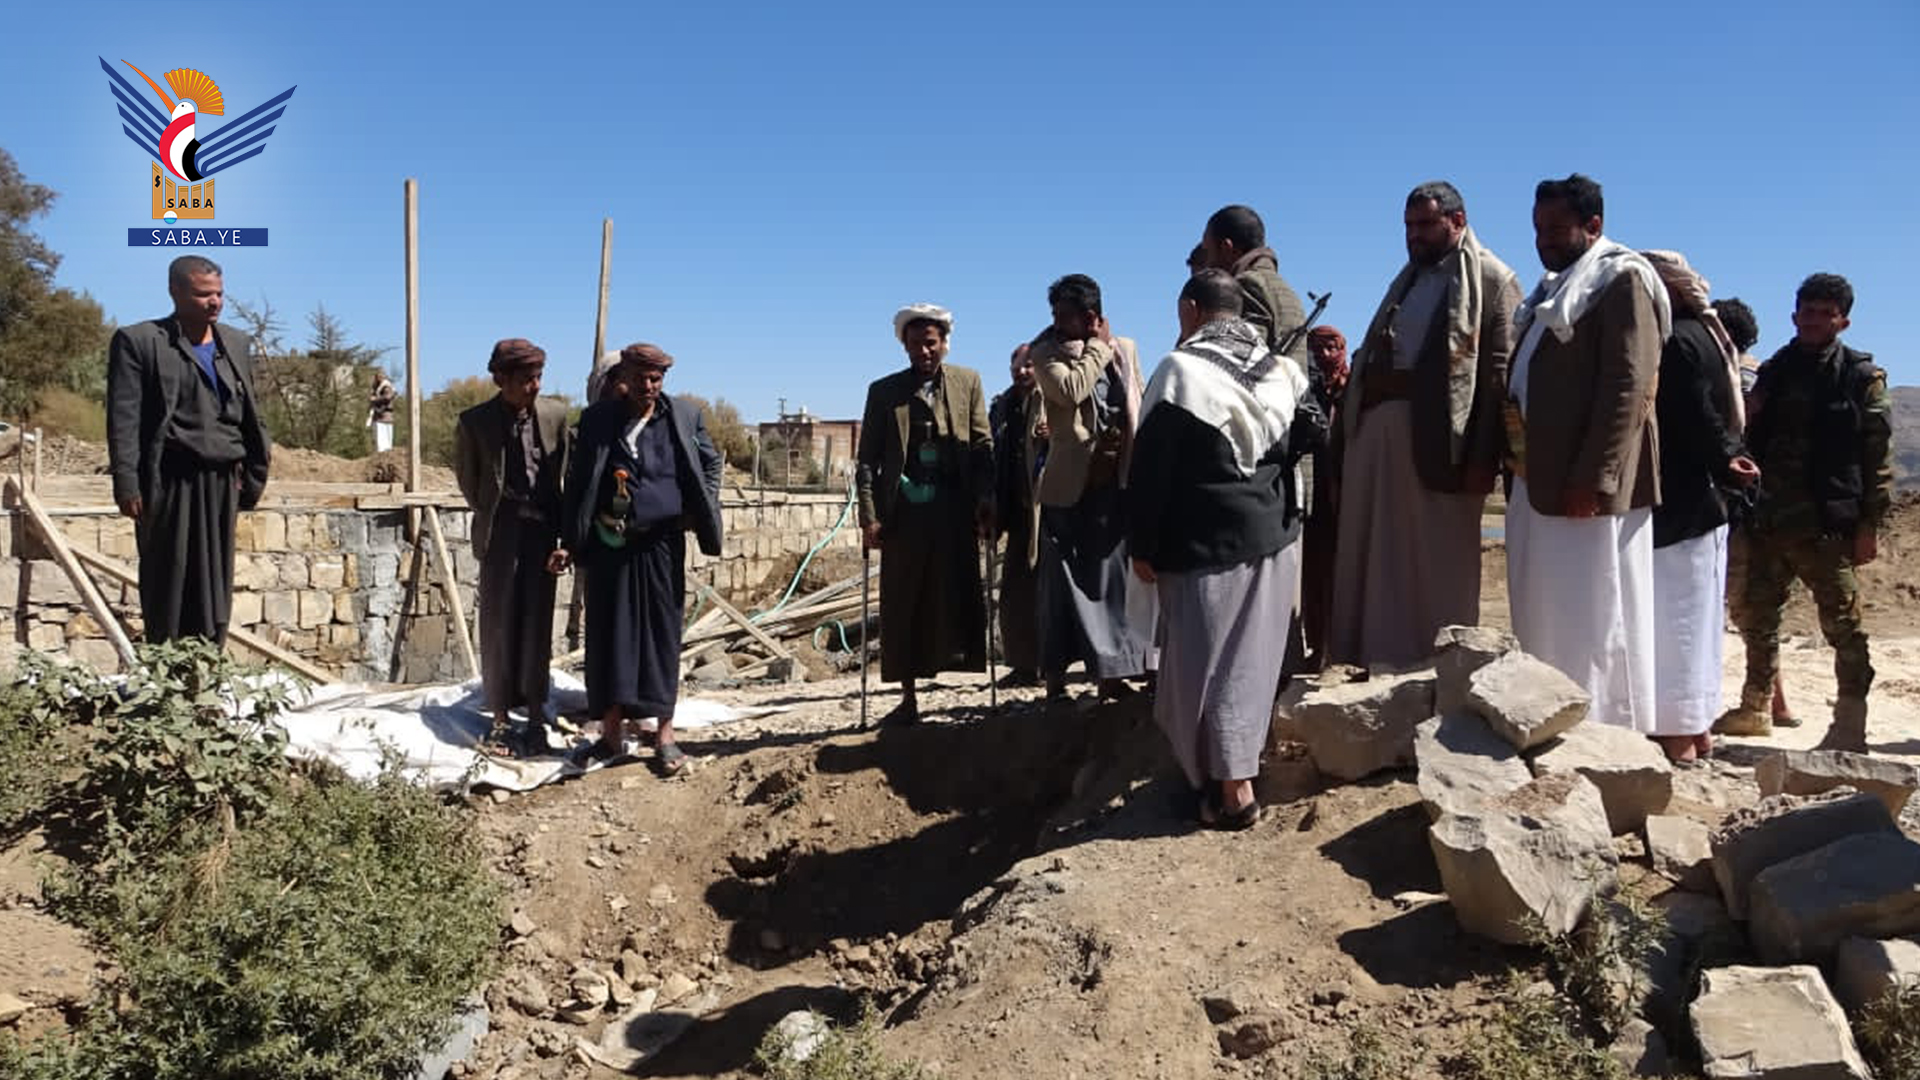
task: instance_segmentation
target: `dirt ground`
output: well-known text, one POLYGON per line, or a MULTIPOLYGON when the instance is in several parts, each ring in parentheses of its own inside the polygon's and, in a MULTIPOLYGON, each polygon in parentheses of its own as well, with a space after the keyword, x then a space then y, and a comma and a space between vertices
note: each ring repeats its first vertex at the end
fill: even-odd
MULTIPOLYGON (((721 691, 715 697, 790 711, 685 735, 694 765, 672 781, 626 766, 517 797, 472 796, 477 825, 511 898, 500 976, 486 989, 494 1029, 456 1075, 519 1080, 621 1076, 583 1051, 616 1024, 617 1008, 565 1017, 573 973, 584 965, 685 1014, 686 1030, 636 1070, 648 1077, 744 1077, 756 1045, 780 1016, 805 1007, 849 1017, 858 995, 871 995, 889 1023, 883 1044, 950 1079, 1287 1077, 1306 1054, 1365 1024, 1397 1043, 1451 1049, 1493 1008, 1499 979, 1529 954, 1460 933, 1440 892, 1417 794, 1406 773, 1323 790, 1294 762, 1273 761, 1261 783, 1268 816, 1250 833, 1227 835, 1195 831, 1143 700, 1047 712, 1032 689, 1001 689, 994 709, 981 676, 947 678, 922 692, 929 723, 907 730, 859 731, 859 679, 839 676, 801 685, 721 691), (1200 998, 1223 991, 1242 1001, 1283 1037, 1279 1047, 1242 1060, 1225 1054, 1200 998)), ((1920 536, 1920 504, 1907 502, 1863 580, 1879 678, 1872 700, 1875 752, 1920 760, 1920 607, 1912 603, 1920 536)), ((40 1006, 28 1018, 42 1027, 74 1014, 100 968, 77 935, 35 911, 40 867, 31 836, 0 855, 0 940, 21 943, 0 955, 0 987, 40 1006)), ((1714 763, 1678 774, 1676 810, 1711 821, 1757 798, 1751 767, 1768 745, 1810 745, 1821 730, 1813 723, 1772 740, 1728 740, 1714 763)), ((1833 696, 1831 662, 1802 597, 1788 617, 1787 681, 1799 711, 1811 720, 1833 696)), ((1486 621, 1504 622, 1504 565, 1495 546, 1486 564, 1486 621)), ((1742 663, 1738 638, 1726 639, 1727 692, 1736 692, 1742 663)), ((873 701, 876 717, 896 701, 884 690, 873 701)), ((1655 887, 1631 861, 1628 882, 1655 887)), ((1920 807, 1905 822, 1920 834, 1920 807)))

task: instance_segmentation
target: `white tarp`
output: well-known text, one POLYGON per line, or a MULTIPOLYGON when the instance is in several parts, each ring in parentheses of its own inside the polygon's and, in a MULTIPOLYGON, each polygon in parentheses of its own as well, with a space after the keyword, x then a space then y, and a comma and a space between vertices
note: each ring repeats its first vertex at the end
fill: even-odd
MULTIPOLYGON (((583 769, 559 754, 525 761, 482 754, 476 746, 489 732, 491 716, 485 707, 478 679, 461 684, 384 689, 362 684, 327 684, 296 692, 293 704, 276 719, 289 735, 289 756, 328 761, 357 779, 371 779, 379 774, 384 760, 391 755, 420 785, 436 789, 486 787, 523 791, 582 773, 583 769)), ((778 708, 740 708, 700 698, 682 698, 677 705, 673 726, 681 732, 781 712, 778 708)), ((581 712, 585 707, 585 689, 577 678, 555 671, 547 715, 581 712)))

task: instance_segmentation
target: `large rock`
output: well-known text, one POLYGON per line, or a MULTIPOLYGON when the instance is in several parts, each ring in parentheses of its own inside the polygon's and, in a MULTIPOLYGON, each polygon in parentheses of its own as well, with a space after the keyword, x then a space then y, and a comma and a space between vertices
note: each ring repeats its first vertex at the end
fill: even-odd
POLYGON ((1579 724, 1586 716, 1589 698, 1585 691, 1559 670, 1527 654, 1516 652, 1504 655, 1475 671, 1468 681, 1466 707, 1486 719, 1490 726, 1515 748, 1524 751, 1547 742, 1579 724))
POLYGON ((1477 812, 1486 800, 1508 794, 1534 778, 1516 751, 1475 714, 1457 712, 1427 720, 1418 726, 1414 746, 1419 791, 1431 818, 1436 820, 1445 814, 1465 814, 1477 812))
POLYGON ((1818 849, 1841 838, 1868 832, 1895 833, 1897 827, 1881 801, 1858 792, 1836 793, 1816 797, 1775 796, 1729 816, 1711 837, 1714 873, 1729 913, 1736 919, 1746 920, 1748 891, 1754 879, 1766 868, 1818 849))
POLYGON ((1685 1028, 1699 970, 1751 955, 1744 935, 1715 896, 1673 890, 1653 900, 1653 907, 1665 918, 1659 939, 1645 957, 1645 996, 1641 1008, 1642 1014, 1666 1033, 1678 1032, 1685 1028))
POLYGON ((1537 917, 1551 934, 1571 933, 1587 912, 1595 896, 1611 890, 1617 882, 1618 863, 1598 790, 1579 774, 1560 774, 1532 781, 1504 796, 1486 801, 1477 813, 1444 816, 1430 829, 1430 843, 1446 890, 1462 928, 1509 944, 1526 942, 1528 916, 1537 917))
POLYGON ((1608 1049, 1608 1053, 1632 1077, 1665 1077, 1671 1074, 1671 1060, 1665 1040, 1653 1026, 1640 1018, 1629 1019, 1608 1049))
POLYGON ((1587 777, 1600 790, 1612 832, 1617 835, 1637 831, 1651 815, 1665 810, 1671 801, 1673 769, 1664 752, 1652 740, 1632 730, 1602 723, 1579 723, 1533 757, 1532 766, 1536 776, 1575 771, 1587 777))
POLYGON ((1465 709, 1469 679, 1474 673, 1500 657, 1520 649, 1517 640, 1508 631, 1482 626, 1445 626, 1438 632, 1435 643, 1436 695, 1436 711, 1443 716, 1465 709))
POLYGON ((1341 780, 1357 780, 1376 772, 1413 764, 1414 729, 1433 714, 1434 676, 1431 670, 1404 674, 1376 676, 1372 679, 1323 688, 1305 694, 1291 710, 1291 726, 1296 737, 1307 745, 1318 770, 1341 780))
POLYGON ((1855 937, 1842 941, 1835 954, 1833 988, 1841 1003, 1850 1011, 1861 1010, 1898 986, 1907 983, 1920 983, 1920 940, 1897 939, 1879 940, 1855 937))
POLYGON ((1753 880, 1749 901, 1749 934, 1760 957, 1769 963, 1828 962, 1842 940, 1851 936, 1896 937, 1920 932, 1920 844, 1896 833, 1870 832, 1846 838, 1766 869, 1753 880))
POLYGON ((1736 966, 1703 971, 1700 995, 1690 1008, 1693 1031, 1700 1045, 1704 1075, 1714 1080, 1872 1080, 1870 1072, 1855 1043, 1844 1014, 1814 967, 1798 966, 1780 969, 1736 966))
POLYGON ((1687 891, 1718 894, 1712 868, 1711 829, 1704 823, 1690 817, 1655 814, 1648 817, 1644 825, 1646 845, 1652 868, 1687 891))
POLYGON ((1801 796, 1821 794, 1840 787, 1850 787, 1878 798, 1887 806, 1890 815, 1897 819, 1911 796, 1920 785, 1920 766, 1850 752, 1786 750, 1764 759, 1755 767, 1755 778, 1764 796, 1784 794, 1801 796))

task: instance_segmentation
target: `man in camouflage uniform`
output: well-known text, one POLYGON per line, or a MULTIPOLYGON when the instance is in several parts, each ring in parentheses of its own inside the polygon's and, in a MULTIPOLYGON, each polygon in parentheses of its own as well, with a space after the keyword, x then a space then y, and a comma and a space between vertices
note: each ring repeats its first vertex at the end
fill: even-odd
POLYGON ((1724 715, 1715 729, 1728 734, 1770 734, 1769 703, 1779 664, 1778 631, 1789 588, 1796 577, 1812 590, 1825 640, 1834 648, 1838 689, 1832 724, 1818 748, 1866 752, 1867 697, 1873 678, 1854 570, 1876 557, 1878 535, 1892 504, 1891 402, 1884 373, 1869 356, 1839 342, 1839 334, 1848 327, 1854 292, 1844 277, 1825 273, 1809 276, 1796 293, 1796 338, 1762 366, 1752 397, 1747 442, 1762 471, 1762 498, 1748 526, 1750 566, 1743 594, 1735 599, 1748 659, 1740 706, 1724 715))

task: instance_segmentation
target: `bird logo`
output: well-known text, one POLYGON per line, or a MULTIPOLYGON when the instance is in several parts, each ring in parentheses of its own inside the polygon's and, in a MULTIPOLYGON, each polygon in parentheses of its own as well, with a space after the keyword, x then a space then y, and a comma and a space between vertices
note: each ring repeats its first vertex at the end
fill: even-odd
POLYGON ((198 129, 201 117, 226 115, 225 95, 209 75, 194 68, 176 68, 161 75, 167 89, 129 61, 121 62, 145 82, 166 109, 156 108, 122 73, 102 57, 99 63, 107 75, 125 135, 156 159, 151 174, 153 217, 171 224, 180 217, 212 218, 215 174, 262 153, 297 86, 291 87, 204 136, 198 129))

